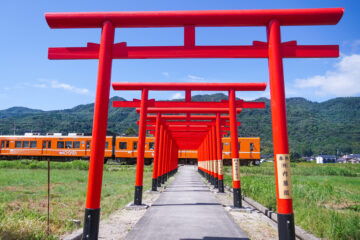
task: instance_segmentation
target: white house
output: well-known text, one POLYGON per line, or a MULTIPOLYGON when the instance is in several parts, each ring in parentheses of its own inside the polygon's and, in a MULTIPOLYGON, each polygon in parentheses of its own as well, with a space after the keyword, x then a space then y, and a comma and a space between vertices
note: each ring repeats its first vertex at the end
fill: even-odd
POLYGON ((316 159, 316 163, 318 164, 331 163, 335 163, 336 161, 336 156, 332 155, 319 155, 314 159, 316 159))

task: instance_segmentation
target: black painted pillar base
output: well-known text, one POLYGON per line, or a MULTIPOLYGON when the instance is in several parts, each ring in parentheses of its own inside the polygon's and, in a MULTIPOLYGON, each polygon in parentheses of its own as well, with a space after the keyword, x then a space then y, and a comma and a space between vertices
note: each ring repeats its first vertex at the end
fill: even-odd
POLYGON ((165 182, 165 176, 163 174, 161 177, 161 183, 164 184, 165 182))
POLYGON ((142 203, 142 194, 143 186, 135 186, 134 204, 135 205, 141 205, 142 203))
POLYGON ((157 181, 157 187, 161 187, 161 176, 158 176, 157 181))
POLYGON ((240 208, 242 207, 242 203, 241 188, 233 188, 233 195, 234 207, 240 208))
POLYGON ((224 187, 223 180, 218 180, 218 188, 220 193, 224 193, 224 187))
POLYGON ((215 180, 214 176, 211 175, 211 185, 214 185, 215 184, 215 180))
POLYGON ((99 229, 100 215, 100 208, 98 209, 91 209, 85 208, 84 226, 83 230, 83 234, 82 239, 85 240, 97 240, 98 238, 99 229))
POLYGON ((294 218, 294 214, 279 214, 278 212, 277 216, 278 224, 278 228, 279 240, 295 240, 295 229, 294 218))
POLYGON ((152 191, 157 191, 157 178, 153 178, 152 181, 152 191))
POLYGON ((218 188, 218 178, 215 177, 214 180, 214 188, 218 188))

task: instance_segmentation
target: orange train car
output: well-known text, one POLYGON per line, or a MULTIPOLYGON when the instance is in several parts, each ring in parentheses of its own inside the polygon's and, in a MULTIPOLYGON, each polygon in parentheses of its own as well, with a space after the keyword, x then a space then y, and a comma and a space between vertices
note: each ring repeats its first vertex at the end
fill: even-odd
MULTIPOLYGON (((26 134, 23 136, 0 136, 0 157, 3 159, 16 159, 23 158, 46 159, 48 158, 56 160, 89 159, 90 155, 91 136, 85 136, 77 134, 70 134, 66 137, 59 134, 47 135, 43 136, 34 134, 26 134)), ((137 155, 137 145, 138 137, 107 136, 105 148, 105 161, 109 159, 113 159, 131 164, 135 164, 137 155)), ((247 138, 239 137, 239 157, 247 164, 251 161, 258 161, 260 158, 260 138, 256 137, 247 138)), ((153 157, 155 144, 153 137, 146 137, 145 154, 146 163, 150 164, 153 157)), ((231 159, 231 147, 230 138, 223 138, 222 145, 223 155, 223 159, 231 159)), ((197 157, 197 150, 179 150, 179 159, 190 159, 192 163, 197 157)))

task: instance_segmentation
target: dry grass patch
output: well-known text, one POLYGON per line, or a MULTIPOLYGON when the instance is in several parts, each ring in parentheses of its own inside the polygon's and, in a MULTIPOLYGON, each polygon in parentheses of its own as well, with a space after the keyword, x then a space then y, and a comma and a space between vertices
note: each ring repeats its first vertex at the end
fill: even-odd
MULTIPOLYGON (((48 237, 46 232, 47 226, 47 169, 20 169, 18 163, 16 169, 0 168, 0 239, 57 239, 58 237, 79 227, 73 220, 80 220, 82 225, 86 196, 88 171, 75 169, 52 169, 51 174, 50 225, 51 233, 48 237)), ((116 166, 117 170, 112 169, 110 172, 105 168, 103 179, 103 183, 101 205, 102 210, 101 215, 102 219, 123 206, 132 200, 133 196, 135 177, 135 168, 130 168, 126 166, 116 166)), ((149 189, 151 182, 151 167, 146 165, 144 175, 144 189, 149 189)), ((61 168, 57 162, 57 168, 61 168)))

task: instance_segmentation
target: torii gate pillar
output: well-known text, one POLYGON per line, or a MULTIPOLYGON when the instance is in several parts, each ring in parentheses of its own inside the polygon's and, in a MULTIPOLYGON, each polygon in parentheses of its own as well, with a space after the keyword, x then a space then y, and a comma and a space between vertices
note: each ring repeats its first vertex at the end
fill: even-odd
POLYGON ((103 174, 104 154, 106 135, 108 112, 109 99, 111 79, 112 57, 112 49, 114 41, 114 35, 115 29, 111 22, 108 21, 103 24, 99 55, 99 60, 97 84, 93 123, 92 137, 90 161, 89 170, 87 195, 84 222, 83 239, 98 239, 100 215, 100 204, 102 181, 103 174))
POLYGON ((276 182, 278 222, 278 227, 279 239, 295 239, 294 218, 292 202, 291 180, 290 169, 290 164, 287 127, 286 106, 282 56, 281 51, 281 44, 280 25, 278 20, 271 20, 267 26, 268 42, 269 46, 268 50, 269 54, 269 65, 270 83, 271 105, 272 119, 273 141, 276 182))

